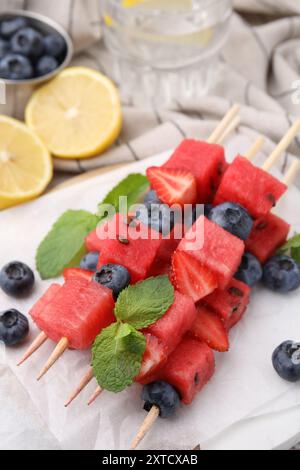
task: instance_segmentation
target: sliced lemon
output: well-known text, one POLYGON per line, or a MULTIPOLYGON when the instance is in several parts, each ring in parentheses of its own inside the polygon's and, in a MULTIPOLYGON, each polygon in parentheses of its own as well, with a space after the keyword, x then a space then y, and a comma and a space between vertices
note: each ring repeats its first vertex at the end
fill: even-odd
POLYGON ((36 134, 24 124, 14 119, 0 115, 0 209, 4 209, 32 199, 40 195, 45 189, 51 180, 53 173, 52 159, 47 149, 36 134))
POLYGON ((38 89, 32 96, 27 106, 25 114, 27 124, 37 133, 50 152, 57 157, 64 158, 86 158, 94 156, 100 153, 110 146, 116 139, 120 132, 122 124, 122 116, 120 100, 117 90, 110 80, 96 71, 83 67, 73 67, 63 71, 52 81, 38 89))

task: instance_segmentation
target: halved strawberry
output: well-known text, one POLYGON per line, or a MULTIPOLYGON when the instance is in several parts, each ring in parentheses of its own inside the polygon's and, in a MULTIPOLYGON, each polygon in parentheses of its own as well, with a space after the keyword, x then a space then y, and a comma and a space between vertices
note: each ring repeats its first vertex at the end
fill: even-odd
POLYGON ((193 298, 194 302, 197 302, 211 293, 218 287, 218 282, 216 277, 213 272, 203 265, 196 259, 184 251, 176 251, 173 256, 172 263, 172 269, 173 273, 172 277, 173 283, 176 289, 183 294, 188 295, 193 298))
POLYGON ((227 352, 229 349, 229 341, 228 334, 223 323, 216 313, 215 313, 203 306, 199 306, 197 309, 197 316, 193 326, 192 333, 196 338, 206 343, 210 347, 215 350, 221 352, 227 352))
POLYGON ((162 167, 152 167, 147 170, 147 175, 152 187, 157 193, 159 199, 164 203, 169 205, 178 204, 182 205, 189 204, 193 204, 197 202, 197 182, 195 176, 187 170, 181 169, 170 169, 162 167))
POLYGON ((79 268, 68 268, 64 270, 63 275, 65 281, 72 279, 85 279, 89 281, 91 281, 94 274, 93 272, 79 268))

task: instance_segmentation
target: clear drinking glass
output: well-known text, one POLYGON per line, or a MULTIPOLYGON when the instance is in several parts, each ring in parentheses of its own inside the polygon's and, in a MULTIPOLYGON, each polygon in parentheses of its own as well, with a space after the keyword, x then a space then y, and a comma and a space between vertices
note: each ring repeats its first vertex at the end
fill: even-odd
POLYGON ((114 78, 119 82, 123 96, 130 99, 136 104, 144 104, 168 105, 186 98, 196 99, 206 94, 215 80, 218 62, 218 55, 227 38, 228 27, 232 11, 232 0, 145 0, 141 3, 137 0, 102 0, 101 5, 104 22, 104 36, 107 47, 111 52, 114 63, 114 78))

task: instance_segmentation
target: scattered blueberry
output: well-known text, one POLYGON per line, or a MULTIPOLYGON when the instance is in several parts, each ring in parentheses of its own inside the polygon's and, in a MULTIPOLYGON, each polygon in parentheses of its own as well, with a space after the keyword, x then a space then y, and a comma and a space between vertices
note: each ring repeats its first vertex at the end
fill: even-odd
POLYGON ((286 341, 276 348, 273 354, 272 359, 273 365, 276 371, 281 378, 287 381, 291 382, 295 382, 300 380, 300 343, 296 343, 292 341, 286 341))
POLYGON ((29 324, 27 318, 17 310, 13 309, 0 313, 0 341, 2 341, 8 346, 13 346, 21 342, 25 339, 29 332, 29 324))
POLYGON ((240 267, 235 276, 235 278, 243 282, 249 286, 252 287, 262 280, 263 274, 263 269, 261 264, 257 258, 253 255, 249 253, 245 253, 242 260, 240 267))
POLYGON ((19 54, 7 54, 0 62, 0 77, 11 80, 23 80, 28 79, 33 77, 33 68, 29 60, 25 57, 19 54))
POLYGON ((90 252, 83 257, 80 263, 81 270, 82 269, 83 269, 91 271, 96 271, 97 269, 98 262, 99 258, 99 252, 90 252))
POLYGON ((161 202, 157 195, 156 191, 154 190, 150 190, 146 195, 144 200, 144 204, 148 205, 155 204, 161 204, 161 202))
POLYGON ((8 38, 10 38, 21 29, 26 28, 27 24, 27 22, 26 18, 22 17, 16 17, 14 18, 2 21, 0 25, 0 35, 4 38, 10 39, 8 38))
POLYGON ((66 48, 66 44, 65 41, 61 35, 57 34, 53 34, 46 36, 44 39, 44 47, 46 54, 57 58, 58 57, 64 53, 66 48))
POLYGON ((30 27, 28 27, 18 31, 13 37, 11 41, 11 44, 13 52, 27 56, 38 57, 42 54, 44 49, 44 45, 43 36, 36 30, 30 27))
POLYGON ((141 221, 145 225, 149 226, 154 230, 161 233, 165 236, 169 235, 174 228, 175 218, 174 213, 167 205, 163 204, 152 204, 141 207, 141 210, 137 211, 137 219, 141 221))
POLYGON ((300 287, 300 265, 295 261, 291 257, 283 255, 279 255, 274 257, 267 262, 264 267, 263 280, 265 285, 270 289, 276 292, 285 293, 296 290, 300 287))
POLYGON ((8 295, 16 297, 21 297, 29 294, 32 290, 35 280, 34 275, 32 271, 26 264, 16 261, 10 263, 3 267, 0 273, 0 286, 4 292, 8 295))
POLYGON ((122 290, 129 286, 131 279, 130 274, 126 268, 122 266, 114 264, 105 265, 94 274, 93 280, 98 283, 109 288, 113 291, 114 298, 117 299, 122 290))
POLYGON ((0 59, 1 59, 8 53, 10 49, 10 45, 9 42, 4 39, 1 39, 0 37, 0 59))
POLYGON ((225 230, 229 232, 239 238, 245 241, 249 237, 253 227, 253 220, 247 210, 242 207, 241 205, 229 202, 227 202, 213 208, 210 212, 208 218, 212 221, 219 225, 225 230))
POLYGON ((52 72, 57 69, 59 65, 57 60, 54 57, 50 56, 42 56, 38 61, 36 67, 36 71, 38 76, 43 76, 48 74, 52 72))
POLYGON ((205 204, 204 207, 204 213, 205 217, 209 217, 210 212, 211 212, 214 207, 212 204, 205 204))
POLYGON ((161 381, 157 381, 143 387, 142 398, 145 402, 144 408, 148 413, 155 404, 160 410, 160 417, 164 419, 168 418, 174 415, 180 403, 180 399, 179 395, 175 389, 169 384, 165 382, 161 381))

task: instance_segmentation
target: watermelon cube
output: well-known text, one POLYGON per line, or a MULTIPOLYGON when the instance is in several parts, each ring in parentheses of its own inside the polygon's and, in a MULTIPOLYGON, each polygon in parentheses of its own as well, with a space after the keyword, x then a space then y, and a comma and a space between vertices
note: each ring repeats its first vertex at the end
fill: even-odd
POLYGON ((190 171, 195 177, 197 181, 198 198, 198 202, 204 204, 212 201, 221 181, 221 180, 226 168, 225 156, 223 147, 213 144, 209 144, 203 141, 190 140, 186 139, 180 145, 164 167, 174 169, 184 169, 190 171))
POLYGON ((209 221, 206 217, 200 216, 189 232, 186 235, 179 245, 178 250, 188 253, 191 257, 198 261, 201 266, 203 266, 212 272, 218 280, 218 286, 222 289, 226 288, 232 278, 237 271, 244 253, 245 246, 243 241, 234 236, 213 222, 209 221))
POLYGON ((97 283, 88 281, 84 279, 73 279, 67 281, 56 293, 49 303, 48 302, 42 310, 38 312, 36 307, 30 312, 33 319, 37 325, 49 338, 55 342, 59 342, 61 338, 66 337, 69 341, 69 347, 72 349, 84 350, 90 347, 99 333, 116 320, 113 313, 114 307, 114 302, 111 290, 97 283))
POLYGON ((72 279, 78 279, 78 278, 82 279, 82 278, 87 280, 91 282, 94 275, 94 272, 87 270, 79 268, 65 268, 63 272, 63 276, 65 281, 72 279))
POLYGON ((142 366, 139 374, 134 381, 141 384, 146 384, 152 381, 150 377, 153 377, 157 370, 161 368, 167 361, 168 357, 165 345, 161 340, 154 336, 149 333, 145 334, 146 340, 146 349, 143 357, 142 366))
POLYGON ((287 189, 287 186, 274 177, 263 170, 253 165, 250 161, 243 157, 238 156, 226 171, 215 197, 214 204, 217 205, 227 202, 233 202, 238 203, 245 207, 255 219, 266 216, 276 204, 277 202, 287 189))
POLYGON ((31 318, 37 319, 41 314, 46 305, 50 303, 54 298, 61 288, 62 286, 58 284, 52 284, 47 290, 44 294, 35 304, 31 309, 29 313, 33 317, 31 318))
MULTIPOLYGON (((187 405, 191 403, 195 397, 203 388, 207 384, 214 374, 215 370, 215 361, 213 351, 204 343, 186 336, 176 349, 169 357, 165 365, 156 375, 155 380, 163 380, 170 384, 177 390, 181 397, 183 403, 187 405)), ((153 382, 154 377, 151 378, 153 382)))
POLYGON ((89 234, 86 238, 85 241, 85 245, 87 252, 100 252, 101 246, 102 241, 99 238, 97 234, 97 230, 95 230, 89 234))
POLYGON ((131 281, 133 284, 148 277, 152 265, 162 245, 162 235, 146 226, 140 222, 137 222, 138 228, 127 224, 125 215, 117 214, 114 218, 104 224, 98 229, 97 233, 99 240, 99 247, 100 255, 98 264, 98 268, 110 263, 121 265, 128 269, 131 276, 131 281), (136 232, 140 230, 141 236, 136 232))
POLYGON ((175 292, 175 296, 174 303, 161 319, 143 331, 148 339, 146 351, 144 358, 142 370, 137 380, 141 383, 144 383, 148 376, 163 365, 163 363, 172 352, 173 352, 187 332, 191 329, 196 318, 197 312, 193 301, 190 297, 183 295, 178 292, 175 292), (157 350, 155 354, 149 352, 153 349, 154 345, 157 350), (153 338, 156 338, 158 344, 154 344, 153 338), (149 356, 151 356, 151 368, 149 365, 149 356), (163 346, 164 355, 160 353, 163 346), (153 360, 154 356, 158 361, 153 360))
POLYGON ((262 264, 263 264, 276 253, 279 248, 284 245, 288 237, 291 227, 288 223, 274 214, 271 213, 264 217, 255 221, 253 229, 250 236, 246 242, 246 250, 258 258, 262 264))
POLYGON ((233 278, 232 280, 225 290, 217 289, 214 293, 203 299, 203 304, 217 313, 224 323, 225 327, 229 330, 235 326, 242 318, 247 308, 250 301, 250 296, 251 290, 249 286, 233 278))

